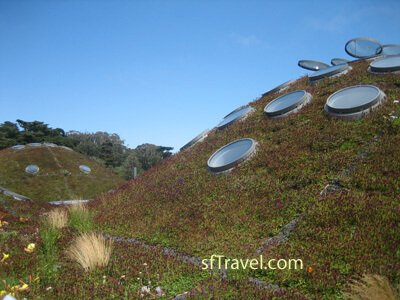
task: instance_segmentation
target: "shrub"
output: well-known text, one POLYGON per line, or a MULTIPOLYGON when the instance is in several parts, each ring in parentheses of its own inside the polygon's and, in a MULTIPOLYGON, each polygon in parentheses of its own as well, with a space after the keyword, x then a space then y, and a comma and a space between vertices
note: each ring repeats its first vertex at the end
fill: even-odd
POLYGON ((60 229, 66 226, 66 225, 68 221, 68 216, 66 210, 59 208, 58 208, 51 210, 46 216, 46 221, 49 226, 50 224, 50 227, 60 229))
POLYGON ((384 300, 394 300, 399 299, 394 290, 391 286, 387 278, 383 276, 377 275, 364 275, 360 280, 352 283, 349 287, 349 292, 344 294, 345 299, 358 300, 373 300, 377 299, 384 300))
POLYGON ((75 239, 72 243, 67 252, 68 257, 73 260, 80 264, 85 271, 89 271, 94 269, 97 267, 103 267, 107 265, 109 261, 111 255, 112 249, 112 241, 106 239, 101 235, 93 233, 83 233, 75 239))
POLYGON ((91 230, 93 226, 92 221, 92 215, 85 205, 81 204, 77 204, 79 205, 71 205, 69 208, 70 220, 69 225, 74 228, 80 232, 86 232, 91 230))

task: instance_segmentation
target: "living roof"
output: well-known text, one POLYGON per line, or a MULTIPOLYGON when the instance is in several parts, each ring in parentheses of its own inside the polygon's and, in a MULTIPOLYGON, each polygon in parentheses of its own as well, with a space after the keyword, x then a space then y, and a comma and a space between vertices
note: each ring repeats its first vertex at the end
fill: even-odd
POLYGON ((120 177, 94 160, 79 153, 59 147, 26 147, 20 150, 16 150, 9 148, 0 151, 0 186, 9 190, 28 197, 35 201, 44 202, 55 200, 64 200, 80 198, 91 199, 100 193, 105 192, 121 184, 123 181, 120 177), (25 172, 25 168, 32 164, 37 165, 40 169, 38 173, 33 175, 25 172), (93 171, 89 174, 85 174, 78 169, 80 165, 88 165, 93 171))
POLYGON ((253 275, 288 288, 300 287, 305 295, 316 297, 339 295, 344 283, 354 276, 369 271, 381 272, 393 281, 399 281, 397 258, 400 243, 398 204, 399 176, 399 146, 399 130, 389 115, 400 108, 393 101, 400 98, 400 78, 397 74, 376 75, 368 72, 368 61, 362 60, 351 64, 352 70, 340 77, 324 79, 311 86, 306 77, 301 77, 283 93, 304 89, 313 96, 313 101, 297 113, 277 120, 267 119, 262 112, 265 105, 281 94, 268 93, 250 104, 256 111, 242 122, 237 122, 224 129, 211 132, 204 141, 168 159, 114 193, 106 195, 93 205, 100 230, 119 236, 140 238, 149 243, 166 245, 204 258, 216 253, 231 257, 252 257, 268 237, 276 236, 287 223, 299 218, 297 226, 286 243, 268 250, 263 254, 273 257, 300 257, 316 271, 312 275, 302 272, 259 272, 253 275), (328 96, 342 88, 358 84, 374 84, 387 94, 387 102, 359 121, 344 121, 329 117, 322 111, 328 96), (252 138, 258 142, 256 155, 227 174, 217 176, 207 171, 207 160, 214 151, 232 141, 244 137, 252 138), (338 193, 329 193, 323 197, 320 193, 329 182, 338 182, 338 193), (376 144, 371 142, 383 134, 382 138, 376 144), (360 153, 366 153, 359 161, 360 153))
POLYGON ((45 209, 37 203, 19 203, 0 194, 0 201, 7 210, 0 210, 0 218, 10 222, 0 234, 5 243, 0 244, 0 252, 11 253, 9 260, 0 270, 0 274, 10 286, 24 280, 31 288, 20 296, 44 298, 54 296, 59 299, 94 298, 134 298, 147 283, 142 277, 149 278, 161 286, 169 298, 187 291, 190 298, 239 299, 273 299, 342 298, 342 292, 349 281, 364 273, 376 273, 387 276, 394 285, 400 282, 399 190, 400 186, 400 108, 397 100, 400 96, 400 77, 394 74, 374 75, 367 71, 368 61, 352 63, 353 70, 341 77, 325 79, 310 87, 306 77, 300 78, 286 92, 303 89, 313 95, 313 101, 298 112, 279 119, 268 119, 263 112, 265 105, 281 94, 268 94, 252 103, 256 111, 246 119, 210 133, 205 140, 165 160, 139 177, 100 197, 90 205, 95 217, 96 231, 110 234, 123 242, 116 242, 109 266, 86 275, 78 266, 67 259, 63 251, 76 233, 72 228, 64 228, 57 244, 58 250, 56 276, 49 281, 43 273, 39 255, 44 243, 36 233, 43 231, 37 217, 45 209), (347 121, 331 118, 322 111, 328 96, 344 87, 357 84, 374 84, 387 94, 387 101, 364 118, 356 121, 347 121), (225 279, 203 271, 171 254, 180 252, 189 257, 208 258, 215 253, 231 258, 252 258, 262 254, 267 258, 301 258, 304 262, 306 270, 266 270, 228 271, 225 279), (257 153, 227 174, 215 175, 207 171, 207 160, 212 153, 229 142, 248 136, 258 142, 257 153), (29 241, 37 244, 38 252, 30 255, 21 250, 29 241), (28 217, 28 222, 15 216, 28 217))

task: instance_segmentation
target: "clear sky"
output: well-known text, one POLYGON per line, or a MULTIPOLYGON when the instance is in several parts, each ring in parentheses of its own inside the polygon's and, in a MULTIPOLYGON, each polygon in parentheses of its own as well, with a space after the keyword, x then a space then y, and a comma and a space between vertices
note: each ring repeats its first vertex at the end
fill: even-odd
POLYGON ((279 84, 308 73, 297 66, 298 59, 314 59, 329 63, 332 57, 350 58, 344 51, 344 45, 350 38, 370 36, 384 43, 400 43, 400 1, 321 1, 221 1, 168 1, 68 0, 28 1, 0 0, 0 122, 19 119, 44 121, 52 127, 91 132, 102 131, 119 134, 131 148, 146 142, 173 147, 177 149, 203 130, 214 126, 230 111, 260 96, 264 92, 279 84))

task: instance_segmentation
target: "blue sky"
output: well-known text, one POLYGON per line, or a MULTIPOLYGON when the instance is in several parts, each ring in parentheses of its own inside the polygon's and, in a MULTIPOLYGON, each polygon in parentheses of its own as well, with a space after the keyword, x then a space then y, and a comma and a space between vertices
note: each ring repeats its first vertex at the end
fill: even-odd
POLYGON ((176 150, 203 130, 214 126, 231 110, 258 97, 264 92, 285 81, 304 75, 308 72, 296 66, 299 59, 314 59, 329 63, 332 57, 350 58, 344 51, 345 42, 354 37, 370 36, 384 43, 400 43, 400 1, 196 1, 89 1, 39 1, 0 0, 0 122, 19 119, 44 121, 52 127, 91 132, 102 131, 119 134, 131 148, 146 142, 159 145, 174 146, 176 150))

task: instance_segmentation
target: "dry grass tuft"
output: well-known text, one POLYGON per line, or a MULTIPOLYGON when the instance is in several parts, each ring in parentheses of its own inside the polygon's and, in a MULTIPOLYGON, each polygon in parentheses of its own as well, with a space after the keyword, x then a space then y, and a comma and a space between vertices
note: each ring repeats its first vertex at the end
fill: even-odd
POLYGON ((345 299, 358 300, 398 300, 399 298, 395 291, 391 286, 389 281, 386 277, 378 275, 364 275, 361 279, 350 284, 349 288, 349 292, 344 294, 345 299))
POLYGON ((75 239, 70 247, 67 251, 67 255, 73 260, 79 264, 87 271, 93 270, 98 267, 103 267, 107 265, 109 261, 111 255, 112 249, 112 241, 105 239, 102 235, 93 233, 83 233, 75 239))
POLYGON ((85 204, 83 203, 77 203, 79 204, 74 204, 69 206, 68 209, 71 212, 78 212, 76 211, 83 212, 81 211, 86 212, 88 211, 88 210, 85 204))
POLYGON ((45 220, 50 227, 60 229, 66 226, 68 221, 68 215, 66 210, 61 208, 57 208, 52 210, 45 215, 45 220))

